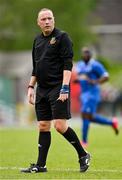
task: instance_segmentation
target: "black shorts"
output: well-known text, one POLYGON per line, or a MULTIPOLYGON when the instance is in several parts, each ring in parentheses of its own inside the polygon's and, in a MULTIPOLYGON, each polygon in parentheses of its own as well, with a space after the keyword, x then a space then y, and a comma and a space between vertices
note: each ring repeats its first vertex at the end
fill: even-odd
POLYGON ((35 109, 38 122, 39 121, 45 120, 48 121, 55 119, 69 119, 71 118, 70 109, 70 97, 66 100, 63 102, 59 100, 56 99, 58 99, 61 87, 61 85, 57 85, 57 86, 49 88, 43 88, 38 86, 36 92, 36 96, 35 109))

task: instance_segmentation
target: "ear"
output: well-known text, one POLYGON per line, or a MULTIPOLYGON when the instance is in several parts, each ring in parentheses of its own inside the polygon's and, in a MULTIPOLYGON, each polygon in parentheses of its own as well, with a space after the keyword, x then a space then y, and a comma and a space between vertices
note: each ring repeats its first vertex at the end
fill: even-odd
POLYGON ((37 24, 39 27, 39 22, 37 17, 37 24))
POLYGON ((55 24, 55 17, 54 19, 54 26, 55 24))

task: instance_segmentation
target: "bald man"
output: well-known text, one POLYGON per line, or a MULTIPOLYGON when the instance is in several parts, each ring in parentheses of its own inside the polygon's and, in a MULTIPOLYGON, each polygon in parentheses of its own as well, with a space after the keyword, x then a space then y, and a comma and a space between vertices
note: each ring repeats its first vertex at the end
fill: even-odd
POLYGON ((52 121, 56 130, 59 133, 74 147, 78 155, 80 166, 80 172, 84 172, 89 168, 90 155, 83 149, 77 136, 73 129, 68 126, 67 120, 71 118, 70 109, 70 99, 69 95, 70 91, 69 85, 70 81, 72 66, 72 61, 73 55, 72 44, 71 40, 66 32, 63 32, 56 28, 55 27, 55 22, 53 13, 50 9, 44 8, 38 14, 37 23, 42 32, 40 35, 36 37, 34 41, 32 54, 33 60, 33 69, 32 74, 28 88, 28 97, 29 103, 35 105, 35 109, 38 123, 39 130, 38 151, 38 158, 36 164, 31 164, 30 168, 23 169, 20 171, 26 173, 30 173, 47 172, 46 163, 48 152, 51 142, 51 126, 52 121), (36 95, 36 99, 35 101, 34 87, 37 83, 36 95))

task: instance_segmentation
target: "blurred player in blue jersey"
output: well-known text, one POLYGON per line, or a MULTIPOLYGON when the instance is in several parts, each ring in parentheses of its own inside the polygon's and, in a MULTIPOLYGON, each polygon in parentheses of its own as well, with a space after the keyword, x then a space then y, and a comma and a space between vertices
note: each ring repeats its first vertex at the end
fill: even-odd
POLYGON ((82 91, 81 89, 81 94, 80 98, 81 102, 81 113, 83 121, 82 132, 82 140, 81 142, 84 147, 87 147, 88 143, 88 135, 89 127, 91 122, 97 123, 103 125, 111 126, 114 130, 117 135, 118 133, 118 123, 117 118, 108 119, 108 118, 101 116, 98 114, 96 114, 97 107, 100 101, 100 84, 104 83, 104 82, 108 81, 109 77, 109 75, 107 71, 103 65, 99 62, 96 60, 92 58, 92 53, 90 49, 86 47, 85 46, 82 50, 82 60, 77 63, 75 69, 78 75, 78 81, 80 84, 82 91))

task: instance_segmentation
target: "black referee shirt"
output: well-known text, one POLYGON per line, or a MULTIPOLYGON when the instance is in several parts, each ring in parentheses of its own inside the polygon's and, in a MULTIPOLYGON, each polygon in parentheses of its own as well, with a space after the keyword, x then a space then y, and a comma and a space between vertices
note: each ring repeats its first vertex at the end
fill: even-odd
POLYGON ((42 87, 49 87, 57 85, 62 83, 63 77, 63 70, 70 70, 71 72, 72 66, 72 60, 73 56, 72 43, 70 39, 67 34, 67 33, 61 31, 55 28, 54 28, 53 32, 48 36, 44 36, 43 33, 36 37, 34 41, 32 55, 33 63, 33 67, 32 76, 36 76, 37 80, 37 84, 41 86, 42 87))

